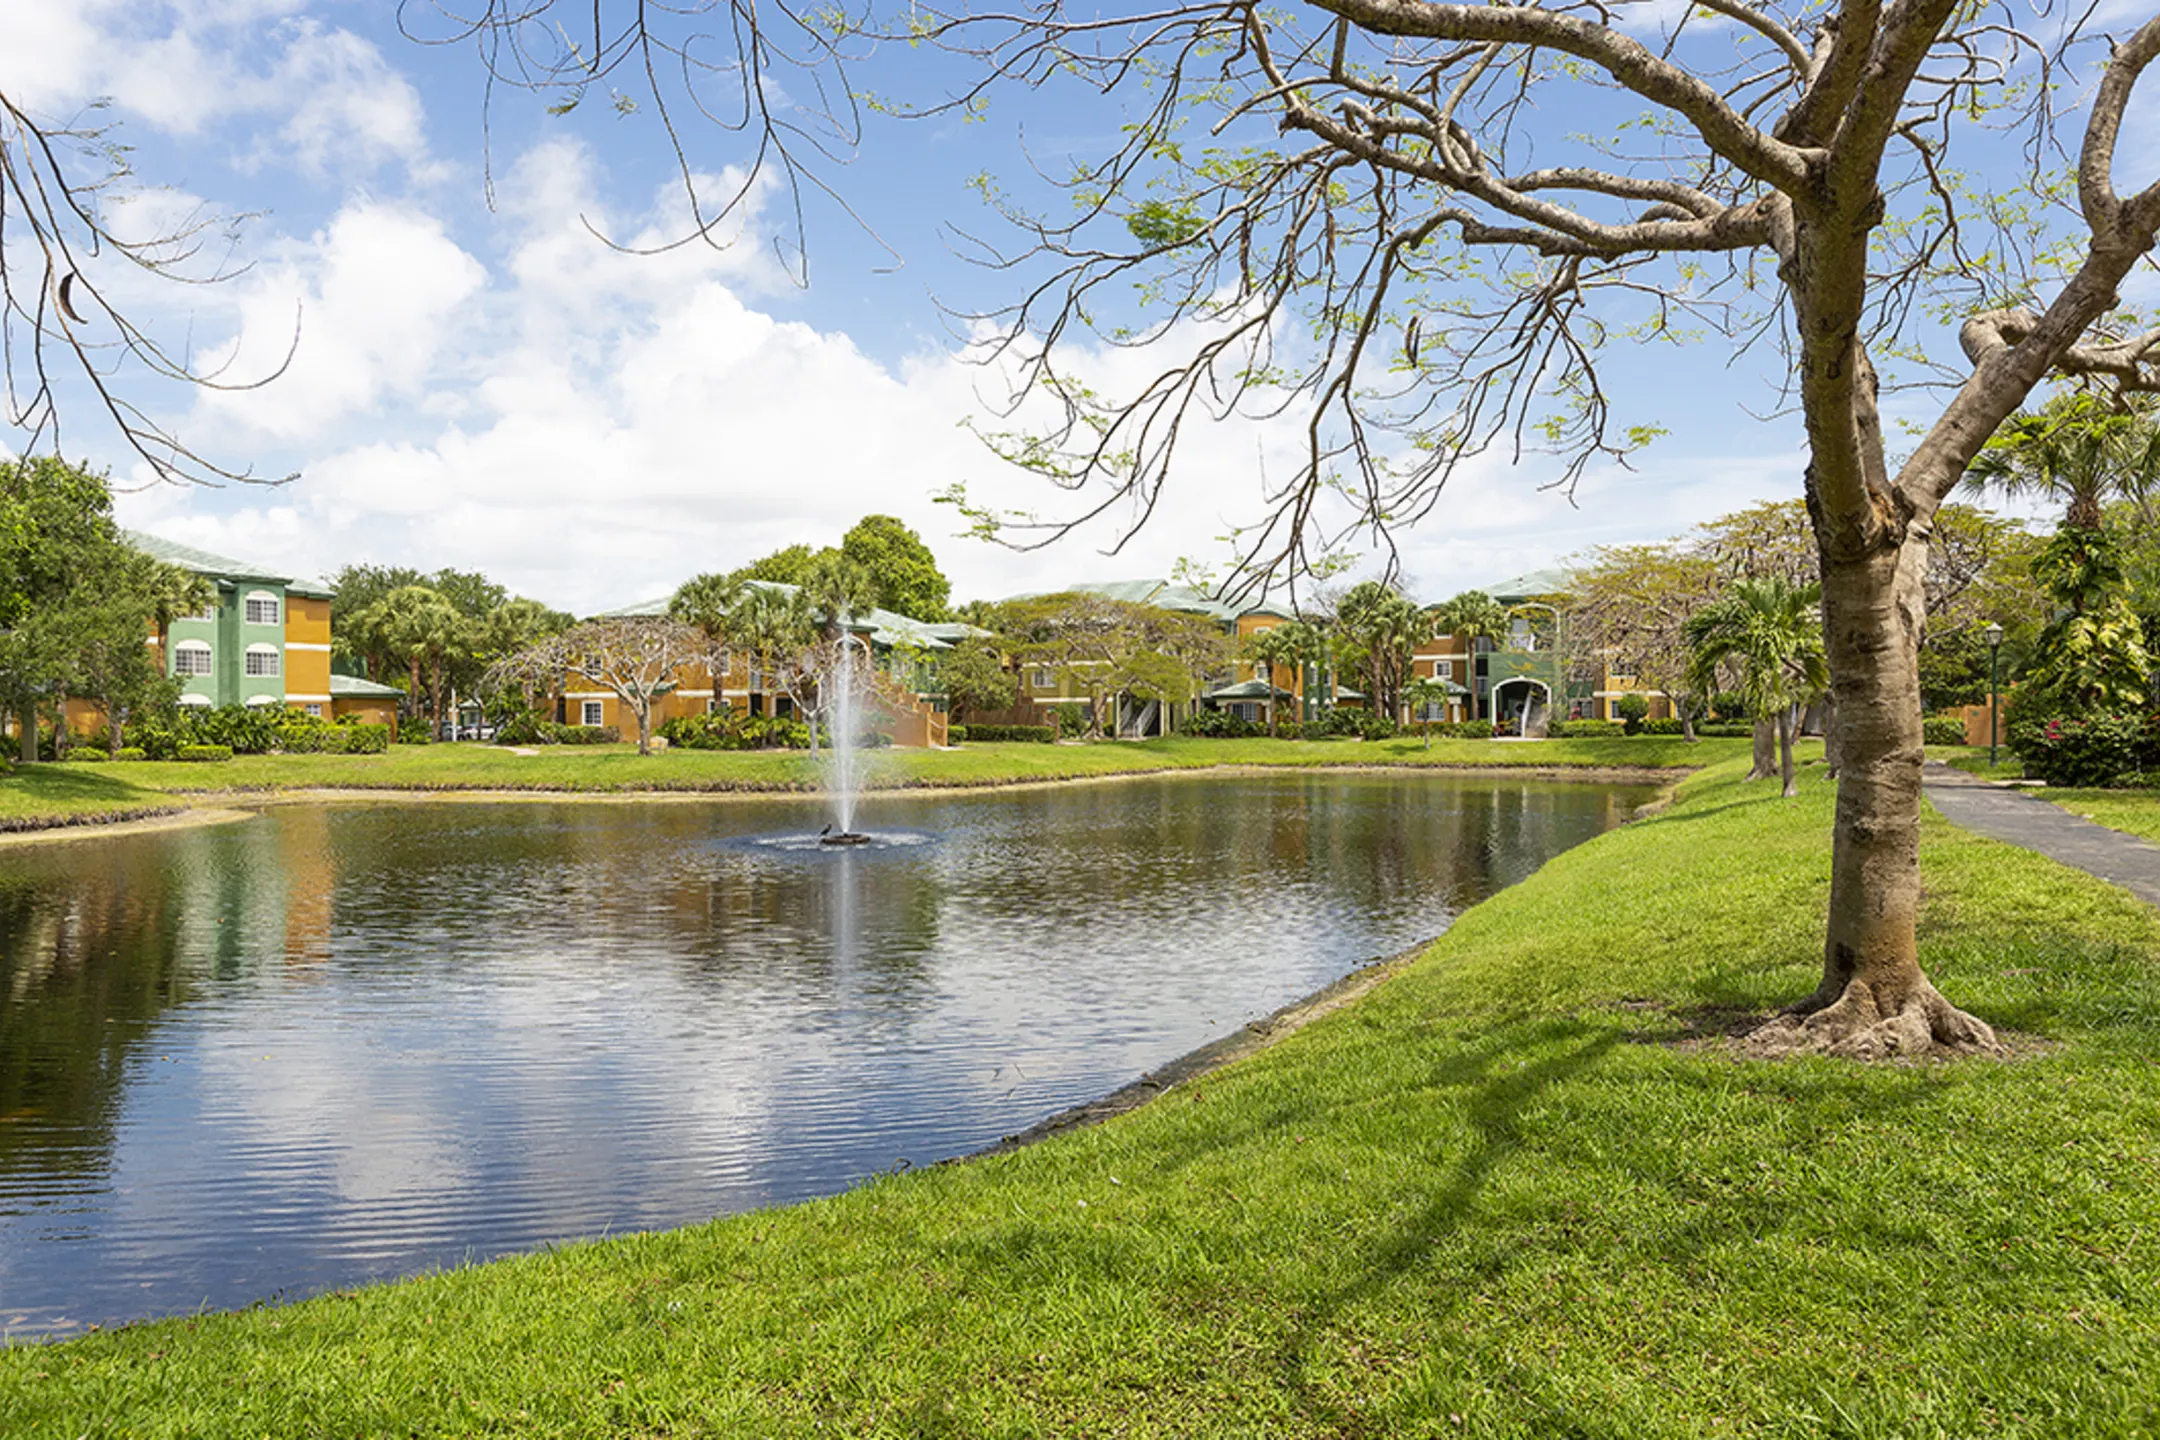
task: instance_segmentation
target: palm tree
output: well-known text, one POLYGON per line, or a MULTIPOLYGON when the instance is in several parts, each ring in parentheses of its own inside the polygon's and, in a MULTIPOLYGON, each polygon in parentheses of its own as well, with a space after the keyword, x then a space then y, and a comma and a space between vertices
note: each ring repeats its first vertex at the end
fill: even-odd
POLYGON ((876 579, 865 567, 837 552, 821 552, 805 568, 800 590, 829 640, 836 639, 846 622, 856 614, 874 607, 878 594, 876 579))
POLYGON ((1367 581, 1353 587, 1343 598, 1337 609, 1337 623, 1345 638, 1364 659, 1369 703, 1374 714, 1400 719, 1400 684, 1409 667, 1412 649, 1423 636, 1423 617, 1417 607, 1399 592, 1379 582, 1367 581))
POLYGON ((169 672, 170 664, 169 628, 176 619, 205 612, 216 600, 216 588, 208 578, 198 573, 162 562, 154 562, 142 573, 141 582, 151 603, 151 618, 156 634, 158 650, 169 672))
POLYGON ((1737 580, 1726 594, 1689 617, 1684 632, 1693 652, 1689 673, 1691 687, 1706 694, 1715 689, 1718 669, 1729 664, 1738 670, 1738 691, 1756 716, 1775 715, 1784 796, 1797 795, 1792 742, 1801 707, 1828 688, 1828 674, 1820 608, 1820 584, 1794 586, 1778 576, 1737 580))
MULTIPOLYGON (((1432 677, 1413 677, 1404 684, 1404 696, 1414 718, 1428 706, 1444 705, 1450 697, 1448 682, 1432 677)), ((1423 726, 1425 749, 1430 750, 1432 723, 1426 722, 1423 726)))
POLYGON ((465 617, 434 588, 413 584, 390 591, 361 617, 361 630, 377 636, 384 649, 392 655, 402 655, 408 667, 410 686, 407 703, 418 710, 422 663, 431 661, 436 687, 433 699, 435 722, 439 729, 443 699, 440 682, 443 660, 462 639, 466 628, 465 617))
POLYGON ((1244 657, 1266 671, 1265 677, 1270 686, 1268 714, 1270 737, 1278 734, 1279 707, 1275 704, 1274 677, 1278 667, 1296 670, 1302 666, 1310 647, 1309 628, 1297 622, 1289 622, 1250 634, 1242 647, 1244 657))
MULTIPOLYGON (((1510 611, 1485 592, 1472 590, 1464 592, 1427 610, 1427 621, 1430 635, 1436 637, 1459 635, 1471 646, 1479 639, 1498 640, 1507 634, 1510 622, 1510 611)), ((1473 716, 1476 701, 1473 695, 1473 716)))
POLYGON ((2064 525, 2091 531, 2103 527, 2103 503, 2112 496, 2145 503, 2160 484, 2160 429, 2147 411, 2115 409, 2096 395, 2072 391, 2051 397, 2037 412, 2019 411, 2003 424, 1967 468, 1964 484, 1974 491, 2065 500, 2064 525))

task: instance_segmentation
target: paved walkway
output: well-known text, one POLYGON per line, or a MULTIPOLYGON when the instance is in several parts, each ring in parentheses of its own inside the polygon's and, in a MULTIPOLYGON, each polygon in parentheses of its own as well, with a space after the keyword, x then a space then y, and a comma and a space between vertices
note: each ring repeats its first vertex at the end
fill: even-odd
POLYGON ((1926 795, 1942 814, 1962 827, 2039 853, 2125 888, 2149 904, 2160 906, 2160 847, 2069 813, 2054 804, 2017 790, 2000 787, 1940 762, 1928 762, 1923 770, 1926 795))

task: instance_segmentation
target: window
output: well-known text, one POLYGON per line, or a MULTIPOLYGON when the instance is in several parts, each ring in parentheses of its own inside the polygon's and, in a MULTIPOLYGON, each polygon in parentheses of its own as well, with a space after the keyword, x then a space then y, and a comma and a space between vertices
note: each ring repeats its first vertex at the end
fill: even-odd
POLYGON ((1046 667, 1037 667, 1032 671, 1031 682, 1033 689, 1048 689, 1053 688, 1055 683, 1052 671, 1046 667))
POLYGON ((581 711, 581 724, 585 726, 598 727, 604 723, 604 702, 597 700, 587 700, 582 702, 581 711))
POLYGON ((245 621, 252 625, 275 625, 280 623, 280 601, 276 596, 263 592, 255 592, 247 596, 245 602, 245 621))
POLYGON ((212 673, 212 648, 208 643, 200 641, 181 641, 174 648, 172 673, 176 675, 208 675, 212 673))
POLYGON ((1440 679, 1452 679, 1454 673, 1452 660, 1437 660, 1434 666, 1434 677, 1440 679))
POLYGON ((244 655, 244 673, 251 677, 275 677, 281 673, 281 657, 276 647, 267 645, 250 645, 244 655))
POLYGON ((307 703, 304 707, 305 714, 314 718, 321 718, 323 711, 320 703, 307 703))

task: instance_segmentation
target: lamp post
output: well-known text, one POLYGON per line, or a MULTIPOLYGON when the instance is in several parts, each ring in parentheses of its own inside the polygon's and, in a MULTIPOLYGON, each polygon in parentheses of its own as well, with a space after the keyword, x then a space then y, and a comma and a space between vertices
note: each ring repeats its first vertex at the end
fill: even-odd
POLYGON ((1999 725, 1999 699, 1998 670, 1999 650, 2004 634, 2001 624, 1991 622, 1984 633, 1990 652, 1990 754, 1989 763, 1991 772, 1996 765, 1999 725))

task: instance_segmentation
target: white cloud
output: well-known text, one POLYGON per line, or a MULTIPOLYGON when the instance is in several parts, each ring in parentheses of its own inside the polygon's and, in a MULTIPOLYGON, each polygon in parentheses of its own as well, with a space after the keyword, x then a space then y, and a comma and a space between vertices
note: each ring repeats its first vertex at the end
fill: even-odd
POLYGON ((0 89, 45 118, 68 119, 100 97, 109 97, 117 114, 179 137, 195 138, 218 121, 256 120, 250 162, 290 164, 307 173, 367 174, 385 163, 401 163, 423 180, 441 172, 428 158, 420 97, 370 40, 301 16, 309 0, 244 0, 147 4, 135 0, 0 0, 0 89))
POLYGON ((207 354, 200 369, 226 383, 249 383, 274 373, 291 356, 283 374, 260 390, 205 392, 199 409, 237 422, 243 430, 290 440, 319 440, 356 413, 395 403, 426 408, 429 381, 463 306, 486 280, 484 268, 450 239, 438 220, 408 205, 359 200, 307 241, 275 245, 272 257, 235 285, 238 337, 207 354))

